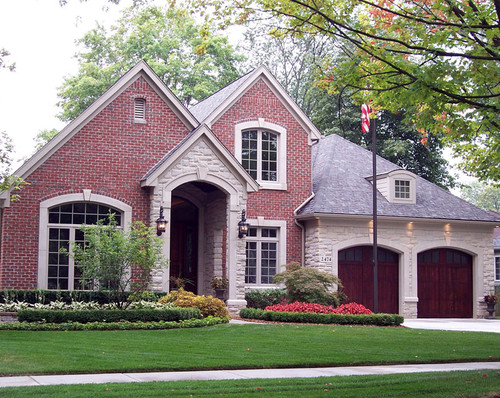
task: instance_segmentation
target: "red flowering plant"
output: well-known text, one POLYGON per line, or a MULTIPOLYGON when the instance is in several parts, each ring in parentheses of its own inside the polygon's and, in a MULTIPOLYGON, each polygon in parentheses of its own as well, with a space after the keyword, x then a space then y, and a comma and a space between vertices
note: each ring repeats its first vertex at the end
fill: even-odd
POLYGON ((493 294, 489 294, 484 296, 484 302, 487 303, 496 303, 498 300, 498 296, 497 296, 493 294))
POLYGON ((356 303, 351 303, 343 304, 336 308, 319 304, 300 302, 296 302, 288 304, 279 304, 268 306, 264 309, 267 311, 285 312, 312 313, 322 313, 329 314, 327 313, 342 314, 368 314, 366 315, 372 314, 372 311, 360 304, 356 303))

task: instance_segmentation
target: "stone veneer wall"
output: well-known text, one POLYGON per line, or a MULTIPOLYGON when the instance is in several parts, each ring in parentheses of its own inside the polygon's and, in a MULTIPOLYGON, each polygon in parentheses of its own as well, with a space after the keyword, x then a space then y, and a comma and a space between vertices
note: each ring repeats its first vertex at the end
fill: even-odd
MULTIPOLYGON (((434 220, 409 222, 403 220, 399 221, 379 220, 377 239, 379 246, 389 249, 400 254, 400 313, 407 318, 416 318, 418 298, 417 285, 417 254, 433 248, 452 248, 469 253, 473 258, 473 294, 476 299, 473 305, 473 315, 480 318, 486 315, 483 297, 494 289, 492 232, 494 227, 483 224, 434 220)), ((319 219, 306 221, 305 265, 315 267, 321 270, 338 274, 338 251, 353 246, 373 244, 372 225, 368 219, 336 218, 326 216, 319 219)))

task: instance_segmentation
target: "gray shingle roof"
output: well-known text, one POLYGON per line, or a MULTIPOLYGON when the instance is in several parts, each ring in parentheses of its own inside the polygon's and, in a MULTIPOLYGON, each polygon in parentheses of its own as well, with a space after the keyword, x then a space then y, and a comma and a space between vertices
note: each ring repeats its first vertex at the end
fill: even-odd
POLYGON ((203 122, 218 106, 241 86, 246 80, 250 76, 251 72, 249 72, 223 88, 208 97, 200 102, 189 109, 192 114, 196 117, 199 122, 203 122))
MULTIPOLYGON (((336 135, 331 135, 319 141, 313 148, 313 187, 315 194, 314 198, 299 211, 300 215, 319 213, 354 215, 372 215, 372 185, 366 178, 372 176, 372 153, 355 144, 336 135)), ((379 216, 484 221, 500 221, 498 218, 478 208, 416 175, 416 204, 399 204, 391 203, 379 192, 377 198, 377 211, 379 216)), ((400 168, 400 167, 380 157, 377 157, 377 176, 400 168)))

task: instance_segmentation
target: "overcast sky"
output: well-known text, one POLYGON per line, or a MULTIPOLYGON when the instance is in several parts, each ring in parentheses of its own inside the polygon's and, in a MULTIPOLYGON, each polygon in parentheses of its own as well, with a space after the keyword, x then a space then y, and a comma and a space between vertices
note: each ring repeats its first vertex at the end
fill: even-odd
POLYGON ((104 0, 89 0, 82 3, 78 0, 70 0, 66 6, 61 7, 58 0, 23 0, 11 1, 1 0, 0 5, 0 47, 8 50, 12 55, 7 59, 16 63, 16 72, 10 72, 6 69, 0 70, 0 131, 6 131, 14 142, 16 159, 31 155, 34 150, 34 138, 40 130, 55 128, 61 130, 65 124, 55 118, 59 111, 57 107, 57 88, 62 85, 64 77, 76 74, 78 66, 73 56, 78 51, 74 41, 94 27, 97 21, 108 26, 119 17, 119 11, 129 5, 132 1, 122 0, 119 6, 109 4, 104 0), (109 11, 102 10, 105 6, 109 11))

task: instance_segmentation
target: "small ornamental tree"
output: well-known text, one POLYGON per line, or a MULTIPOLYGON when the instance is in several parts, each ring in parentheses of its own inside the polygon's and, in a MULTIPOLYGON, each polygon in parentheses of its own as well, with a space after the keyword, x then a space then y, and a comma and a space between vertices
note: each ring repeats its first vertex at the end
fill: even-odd
POLYGON ((275 283, 281 283, 285 284, 287 292, 287 298, 288 302, 303 302, 337 306, 342 300, 342 285, 340 280, 335 275, 310 267, 303 267, 294 261, 286 265, 286 271, 275 275, 274 280, 275 283))
POLYGON ((163 256, 161 248, 162 240, 154 234, 154 228, 145 226, 142 222, 133 223, 127 232, 119 228, 113 214, 109 214, 109 218, 99 220, 97 225, 83 225, 79 228, 84 232, 85 244, 72 243, 72 254, 82 274, 82 282, 85 289, 92 286, 109 294, 109 301, 117 304, 118 308, 126 308, 131 302, 125 300, 124 292, 128 289, 139 294, 147 290, 151 281, 153 271, 168 264, 163 256))

